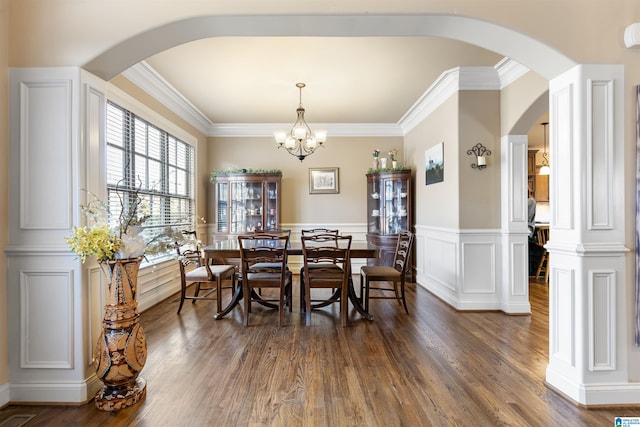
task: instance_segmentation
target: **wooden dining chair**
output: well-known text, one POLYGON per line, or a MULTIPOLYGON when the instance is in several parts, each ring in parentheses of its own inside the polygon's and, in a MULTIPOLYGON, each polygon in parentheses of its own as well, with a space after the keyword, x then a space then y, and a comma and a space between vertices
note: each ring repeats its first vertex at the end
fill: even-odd
POLYGON ((254 233, 238 236, 241 257, 242 285, 245 314, 245 326, 249 326, 249 315, 253 301, 265 306, 278 309, 279 317, 278 326, 283 325, 283 314, 285 305, 290 304, 292 292, 292 273, 287 267, 287 248, 289 244, 289 235, 285 233, 254 233), (278 288, 278 299, 269 298, 254 292, 266 288, 278 288))
POLYGON ((539 279, 542 274, 546 284, 549 280, 548 269, 549 253, 544 247, 547 243, 549 239, 549 227, 547 226, 545 227, 536 227, 536 240, 537 245, 541 247, 543 251, 539 262, 536 271, 536 279, 539 279))
MULTIPOLYGON (((321 234, 329 234, 333 235, 337 237, 339 233, 339 229, 317 228, 311 229, 301 229, 301 236, 309 236, 321 234)), ((299 286, 300 302, 300 309, 305 312, 306 309, 305 298, 304 271, 304 265, 300 270, 300 282, 299 286)), ((319 265, 311 265, 310 268, 317 268, 319 265)), ((340 268, 336 266, 335 268, 340 268)), ((324 266, 327 267, 327 265, 324 266)))
POLYGON ((189 231, 185 230, 180 233, 185 237, 178 242, 175 242, 179 263, 181 286, 180 302, 177 313, 180 313, 185 300, 192 300, 192 304, 199 300, 217 300, 217 312, 221 312, 221 298, 222 290, 226 288, 235 289, 236 283, 235 267, 232 265, 215 265, 205 266, 204 259, 202 255, 201 246, 200 242, 195 231, 189 231), (189 296, 188 289, 190 286, 194 287, 193 293, 189 296), (227 285, 223 287, 223 281, 231 282, 227 285), (216 296, 211 296, 214 292, 216 296))
POLYGON ((304 274, 306 323, 309 327, 312 308, 317 308, 340 302, 340 309, 341 323, 343 327, 347 326, 348 316, 348 284, 350 273, 350 252, 352 236, 345 236, 330 234, 317 234, 301 237, 304 266, 304 274), (318 288, 328 288, 334 290, 329 298, 319 299, 313 299, 311 291, 318 288), (313 301, 320 302, 312 305, 313 301))
POLYGON ((189 299, 194 303, 198 300, 217 300, 217 313, 221 313, 223 281, 227 280, 230 281, 230 286, 224 286, 235 290, 236 282, 236 269, 234 265, 203 265, 201 256, 199 252, 193 253, 184 253, 178 257, 180 273, 181 287, 180 301, 177 313, 180 313, 185 300, 189 299), (195 288, 191 295, 188 294, 188 287, 193 285, 195 288), (211 296, 214 292, 216 296, 211 296), (201 296, 200 292, 204 292, 201 296))
POLYGON ((414 234, 406 230, 399 233, 393 262, 392 266, 365 266, 361 267, 361 295, 363 295, 364 312, 369 312, 369 299, 395 299, 404 306, 406 313, 409 313, 406 301, 405 292, 405 283, 406 269, 409 268, 408 261, 410 256, 414 238, 414 234), (384 284, 391 282, 392 288, 384 284), (376 282, 376 286, 372 286, 372 282, 376 282), (372 296, 371 290, 375 291, 372 296))

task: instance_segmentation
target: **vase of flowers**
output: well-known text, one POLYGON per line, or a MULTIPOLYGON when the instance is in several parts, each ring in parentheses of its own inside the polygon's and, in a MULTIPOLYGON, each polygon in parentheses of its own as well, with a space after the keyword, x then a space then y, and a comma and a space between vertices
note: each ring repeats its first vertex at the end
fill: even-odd
POLYGON ((388 153, 390 160, 391 158, 392 168, 395 169, 399 166, 398 165, 397 159, 398 151, 397 149, 393 149, 388 152, 388 153))
POLYGON ((107 205, 97 198, 81 208, 87 219, 87 225, 73 228, 72 236, 66 239, 68 245, 79 257, 84 264, 88 256, 96 258, 106 278, 105 311, 102 324, 102 331, 97 343, 94 362, 97 376, 105 384, 95 397, 95 404, 98 409, 108 411, 115 411, 135 404, 146 395, 146 381, 138 376, 146 361, 147 351, 145 334, 139 323, 137 296, 138 290, 137 285, 138 271, 142 259, 145 254, 164 252, 170 247, 179 233, 168 230, 163 236, 150 239, 144 237, 142 226, 149 217, 137 192, 123 193, 116 191, 121 203, 121 207, 118 221, 109 222, 110 216, 107 205))
POLYGON ((373 156, 373 169, 375 170, 379 168, 379 158, 380 150, 378 149, 374 149, 372 154, 373 156))
POLYGON ((102 326, 102 331, 97 343, 94 363, 97 375, 104 385, 95 396, 95 404, 98 409, 106 411, 115 411, 133 405, 146 396, 146 381, 139 375, 146 362, 147 352, 146 339, 143 329, 139 323, 139 317, 137 299, 137 283, 138 271, 142 257, 101 261, 100 266, 107 279, 105 310, 102 326))

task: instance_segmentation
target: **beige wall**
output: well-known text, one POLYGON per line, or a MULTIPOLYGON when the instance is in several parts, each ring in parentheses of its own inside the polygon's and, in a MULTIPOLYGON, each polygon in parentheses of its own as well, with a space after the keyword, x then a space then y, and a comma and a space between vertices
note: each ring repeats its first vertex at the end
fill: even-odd
POLYGON ((500 117, 501 135, 522 135, 527 134, 529 129, 534 124, 532 120, 536 119, 541 115, 548 112, 549 105, 548 94, 549 82, 534 72, 529 72, 500 91, 500 117), (529 110, 533 110, 531 114, 527 114, 529 110))
MULTIPOLYGON (((4 251, 8 241, 8 112, 8 53, 9 27, 8 0, 0 0, 0 172, 0 249, 4 251)), ((7 287, 6 257, 2 255, 0 259, 0 385, 8 382, 8 362, 7 287)))
POLYGON ((407 158, 411 159, 411 165, 415 172, 415 225, 428 225, 436 227, 458 227, 459 220, 458 175, 458 145, 459 131, 457 123, 458 119, 458 94, 454 94, 420 124, 405 136, 405 151, 407 158), (444 143, 444 181, 440 183, 425 185, 425 151, 442 142, 444 143))
POLYGON ((448 228, 479 229, 500 227, 500 146, 499 123, 500 95, 498 91, 460 91, 451 97, 405 137, 405 152, 416 174, 415 209, 416 225, 448 228), (443 182, 429 185, 425 185, 425 151, 441 142, 444 142, 444 164, 445 176, 443 182), (469 166, 476 161, 466 152, 477 143, 481 143, 493 153, 488 158, 488 167, 481 171, 469 166))
MULTIPOLYGON (((301 162, 283 149, 278 149, 273 138, 210 138, 208 163, 211 170, 216 169, 240 168, 255 169, 279 169, 283 172, 282 187, 282 209, 281 224, 298 223, 315 224, 332 223, 366 223, 366 172, 372 165, 372 151, 376 148, 381 149, 381 157, 386 157, 389 150, 395 147, 399 152, 399 159, 403 158, 402 137, 355 138, 337 137, 329 136, 325 147, 321 148, 301 162), (309 168, 323 168, 326 167, 339 167, 339 194, 309 194, 309 168)), ((208 221, 214 223, 214 186, 209 184, 209 198, 208 221)))
POLYGON ((459 136, 458 161, 460 165, 458 177, 460 181, 459 188, 459 228, 464 229, 471 229, 500 228, 501 220, 500 203, 501 199, 500 178, 500 95, 498 91, 460 91, 459 96, 459 136), (487 157, 487 167, 482 170, 472 168, 471 164, 476 162, 474 156, 468 155, 467 151, 479 142, 493 153, 487 157))

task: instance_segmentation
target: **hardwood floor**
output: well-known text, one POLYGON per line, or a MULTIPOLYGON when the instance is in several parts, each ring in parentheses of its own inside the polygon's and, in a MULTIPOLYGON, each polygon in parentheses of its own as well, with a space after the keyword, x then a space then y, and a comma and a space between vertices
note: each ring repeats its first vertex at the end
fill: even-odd
POLYGON ((640 416, 640 408, 585 409, 578 407, 546 387, 544 381, 548 355, 548 295, 546 285, 532 282, 530 286, 533 316, 509 316, 496 312, 457 312, 422 288, 408 284, 409 316, 396 301, 375 300, 370 304, 375 320, 370 323, 351 310, 349 327, 341 328, 337 307, 312 312, 310 327, 304 326, 304 316, 298 312, 297 295, 294 291, 294 312, 285 314, 285 326, 277 329, 277 312, 254 305, 250 327, 244 328, 242 311, 239 306, 226 319, 214 321, 215 301, 204 301, 184 305, 181 316, 176 314, 179 297, 173 297, 143 313, 142 318, 148 341, 148 358, 141 376, 147 381, 147 397, 135 406, 116 413, 106 413, 96 410, 92 403, 77 407, 49 406, 10 406, 0 411, 0 425, 15 414, 36 415, 26 426, 427 426, 614 426, 614 416, 640 416))

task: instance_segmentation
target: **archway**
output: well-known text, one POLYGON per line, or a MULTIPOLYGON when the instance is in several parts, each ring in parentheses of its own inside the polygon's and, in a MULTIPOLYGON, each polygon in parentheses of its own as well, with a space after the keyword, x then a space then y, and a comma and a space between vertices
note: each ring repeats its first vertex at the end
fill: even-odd
POLYGON ((269 37, 296 36, 334 37, 429 36, 455 39, 493 51, 515 60, 549 80, 576 65, 571 59, 536 40, 507 28, 476 19, 454 15, 293 15, 274 16, 203 16, 173 22, 145 32, 124 41, 99 55, 82 67, 103 79, 109 80, 131 66, 156 53, 184 43, 199 39, 224 36, 265 36, 269 37))
MULTIPOLYGON (((158 52, 197 39, 225 36, 307 36, 324 37, 429 36, 455 39, 493 51, 515 60, 552 82, 551 104, 555 105, 551 120, 556 124, 550 137, 552 148, 554 141, 569 141, 554 157, 567 163, 566 173, 554 185, 563 204, 558 221, 565 231, 561 232, 562 242, 553 249, 562 252, 564 265, 558 269, 558 282, 562 282, 555 295, 557 305, 574 311, 556 310, 556 316, 550 319, 551 351, 553 355, 547 374, 547 381, 557 389, 583 404, 629 403, 638 400, 638 390, 634 387, 635 395, 621 399, 621 389, 628 386, 627 343, 615 340, 617 328, 596 331, 599 335, 592 341, 587 317, 578 317, 583 309, 602 317, 610 325, 623 324, 626 314, 621 297, 615 295, 615 276, 625 271, 623 230, 624 216, 612 207, 620 205, 621 196, 610 188, 621 180, 621 149, 614 151, 613 136, 602 131, 595 136, 595 144, 584 123, 591 120, 597 124, 593 129, 622 132, 622 71, 614 66, 582 66, 548 46, 515 31, 472 18, 452 15, 356 15, 326 16, 299 15, 275 16, 204 16, 178 21, 150 30, 124 41, 85 64, 83 68, 107 81, 134 64, 158 52), (595 191, 585 196, 582 188, 593 189, 594 177, 580 168, 572 176, 574 162, 583 164, 598 148, 608 155, 595 158, 598 163, 588 164, 608 187, 594 198, 595 191), (607 293, 609 300, 602 299, 587 308, 577 305, 590 297, 586 294, 595 287, 603 294, 607 293), (605 389, 588 386, 602 382, 603 375, 595 376, 592 371, 605 375, 611 385, 605 389), (625 353, 621 363, 606 358, 619 353, 625 353), (592 230, 600 231, 608 240, 596 238, 592 230), (587 113, 580 103, 596 108, 587 113), (585 94, 595 90, 596 97, 588 98, 585 94), (589 350, 577 346, 589 341, 589 350)), ((514 132, 527 125, 525 120, 513 127, 514 132)))

